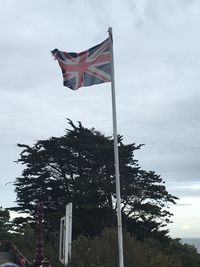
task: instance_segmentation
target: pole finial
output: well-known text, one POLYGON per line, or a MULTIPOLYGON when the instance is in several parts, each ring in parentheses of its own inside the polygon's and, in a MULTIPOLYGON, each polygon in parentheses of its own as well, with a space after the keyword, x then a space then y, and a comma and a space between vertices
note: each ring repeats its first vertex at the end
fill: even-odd
POLYGON ((109 37, 112 42, 113 42, 112 29, 112 27, 109 27, 108 30, 109 37))
POLYGON ((109 36, 112 36, 112 27, 109 27, 108 30, 109 36))

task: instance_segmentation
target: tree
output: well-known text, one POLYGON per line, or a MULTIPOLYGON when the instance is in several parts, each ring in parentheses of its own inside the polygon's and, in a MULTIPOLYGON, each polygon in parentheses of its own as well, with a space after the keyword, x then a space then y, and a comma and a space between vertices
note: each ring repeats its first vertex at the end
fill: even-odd
POLYGON ((9 211, 4 209, 1 206, 0 209, 0 238, 1 240, 9 238, 10 234, 9 232, 10 228, 10 224, 9 220, 10 218, 9 211))
MULTIPOLYGON (((106 226, 110 226, 116 224, 116 208, 115 177, 113 151, 113 141, 112 137, 106 136, 93 128, 89 129, 85 127, 79 122, 77 127, 70 119, 68 121, 71 128, 66 130, 66 135, 59 137, 52 137, 46 140, 39 140, 32 147, 24 144, 17 144, 23 149, 17 162, 26 165, 21 176, 16 178, 15 185, 18 206, 13 209, 34 215, 36 203, 43 200, 46 217, 46 229, 51 229, 51 234, 56 234, 59 226, 59 220, 64 211, 65 205, 69 202, 73 202, 74 230, 75 236, 81 233, 84 233, 93 236, 97 234, 106 226)), ((172 215, 168 209, 168 203, 175 203, 176 197, 168 193, 161 177, 153 172, 149 172, 142 170, 134 156, 135 151, 141 148, 142 145, 128 144, 123 144, 123 136, 118 136, 120 167, 122 208, 124 225, 130 232, 134 232, 134 229, 140 229, 141 238, 157 233, 161 227, 169 223, 172 215)), ((163 231, 163 236, 167 234, 167 231, 163 231)))

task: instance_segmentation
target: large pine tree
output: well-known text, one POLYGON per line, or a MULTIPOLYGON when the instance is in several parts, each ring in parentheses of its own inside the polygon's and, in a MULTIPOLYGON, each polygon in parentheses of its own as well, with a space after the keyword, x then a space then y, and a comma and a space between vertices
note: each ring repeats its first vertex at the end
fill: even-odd
MULTIPOLYGON (((38 201, 43 201, 46 217, 46 229, 49 229, 51 234, 56 234, 58 230, 60 216, 63 216, 65 205, 69 202, 73 202, 73 227, 75 236, 82 233, 93 236, 97 234, 106 226, 112 226, 116 224, 116 208, 115 177, 113 151, 113 138, 106 136, 93 128, 89 129, 85 127, 79 122, 77 126, 69 119, 70 129, 66 129, 65 135, 60 137, 52 137, 46 140, 40 140, 33 146, 19 144, 17 145, 23 149, 17 162, 25 166, 21 176, 16 178, 15 185, 17 196, 17 202, 18 206, 13 209, 34 215, 36 205, 38 201)), ((164 236, 168 231, 161 231, 162 227, 170 222, 171 214, 168 209, 168 203, 175 203, 176 197, 168 193, 161 177, 152 171, 143 171, 134 157, 134 152, 142 147, 141 145, 129 144, 124 144, 122 136, 118 136, 118 140, 119 150, 123 222, 128 231, 135 233, 138 237, 143 238, 151 235, 164 236)))

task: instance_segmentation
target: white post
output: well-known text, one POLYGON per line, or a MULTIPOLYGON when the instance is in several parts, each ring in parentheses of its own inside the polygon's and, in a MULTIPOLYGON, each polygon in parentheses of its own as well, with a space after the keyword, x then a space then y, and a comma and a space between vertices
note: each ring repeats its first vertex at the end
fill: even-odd
POLYGON ((113 122, 113 126, 114 146, 114 154, 115 166, 116 186, 117 207, 117 214, 118 234, 118 239, 119 259, 119 267, 124 267, 123 250, 123 240, 122 225, 121 210, 121 206, 120 185, 119 164, 118 143, 117 128, 116 107, 115 87, 114 70, 113 46, 112 33, 112 28, 109 28, 108 33, 109 31, 109 39, 111 55, 111 82, 112 100, 112 104, 113 122))
POLYGON ((69 228, 68 243, 68 247, 69 259, 71 262, 71 258, 72 242, 72 204, 71 202, 67 205, 69 205, 69 218, 68 220, 69 224, 69 228))
POLYGON ((65 226, 65 242, 64 259, 64 266, 67 267, 69 262, 70 260, 71 262, 71 252, 72 234, 72 204, 71 202, 66 205, 65 226))
POLYGON ((60 262, 64 264, 64 267, 67 267, 69 262, 71 261, 71 257, 72 239, 72 204, 71 202, 66 205, 65 216, 66 217, 61 218, 60 225, 60 241, 59 254, 59 258, 60 262))
POLYGON ((64 264, 65 245, 65 217, 62 217, 60 221, 60 235, 59 250, 59 259, 62 264, 64 264))
POLYGON ((70 204, 66 205, 65 218, 65 234, 64 243, 65 241, 64 246, 64 266, 67 267, 68 265, 69 249, 68 251, 69 247, 68 245, 69 235, 69 229, 68 231, 69 223, 69 205, 70 204))

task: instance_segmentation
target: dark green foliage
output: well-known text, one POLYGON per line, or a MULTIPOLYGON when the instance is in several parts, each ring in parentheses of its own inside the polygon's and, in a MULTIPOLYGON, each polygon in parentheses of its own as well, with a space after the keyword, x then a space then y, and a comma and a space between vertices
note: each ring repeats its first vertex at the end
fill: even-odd
MULTIPOLYGON (((173 240, 165 246, 156 239, 149 238, 142 241, 137 241, 136 238, 125 232, 124 235, 124 263, 125 267, 200 267, 200 256, 194 248, 188 245, 182 245, 178 240, 173 240)), ((81 236, 73 242, 72 267, 114 267, 118 266, 117 259, 118 261, 117 233, 115 229, 105 229, 101 235, 91 239, 84 236, 81 236)))
POLYGON ((23 231, 20 232, 22 233, 13 233, 11 237, 12 239, 12 240, 22 255, 24 255, 31 263, 33 260, 35 252, 36 238, 36 237, 34 229, 29 225, 27 223, 26 227, 24 227, 23 231))
POLYGON ((25 230, 26 232, 27 226, 33 229, 34 229, 35 225, 35 222, 32 217, 28 216, 24 217, 15 217, 11 222, 12 228, 12 232, 16 234, 23 234, 25 230))
POLYGON ((9 231, 11 230, 11 225, 9 221, 10 218, 9 211, 4 209, 1 207, 0 208, 0 240, 5 240, 9 239, 10 235, 9 231))
POLYGON ((88 236, 86 235, 92 236, 100 234, 104 228, 111 226, 115 226, 116 224, 116 215, 114 211, 109 209, 110 208, 101 208, 85 209, 80 208, 76 210, 74 210, 73 223, 73 228, 76 233, 77 236, 82 234, 88 236))
MULTIPOLYGON (((42 201, 44 205, 45 215, 45 233, 46 239, 56 242, 58 236, 59 220, 64 215, 65 209, 65 205, 69 202, 73 202, 73 234, 74 238, 83 233, 90 236, 94 236, 98 234, 106 227, 116 225, 116 208, 115 175, 113 153, 113 139, 102 134, 94 129, 84 128, 80 122, 77 127, 69 119, 69 124, 71 128, 66 130, 66 134, 61 137, 55 137, 45 140, 40 140, 33 146, 18 144, 23 149, 17 162, 24 165, 24 169, 22 175, 16 179, 15 183, 17 196, 17 201, 18 207, 12 209, 29 213, 34 218, 37 202, 42 201)), ((168 193, 161 177, 153 172, 142 170, 134 156, 135 151, 141 148, 142 145, 129 144, 125 146, 122 136, 118 137, 119 148, 122 206, 123 220, 124 226, 129 232, 134 233, 141 239, 151 236, 156 236, 162 239, 167 235, 167 231, 161 231, 161 228, 170 222, 170 218, 172 214, 168 211, 168 203, 175 203, 176 197, 168 193)))
MULTIPOLYGON (((148 238, 142 241, 139 241, 128 232, 124 231, 123 237, 124 243, 124 259, 125 267, 200 267, 200 254, 198 254, 195 247, 187 244, 181 244, 180 240, 176 239, 164 244, 153 238, 148 238)), ((72 267, 114 267, 118 266, 117 230, 114 228, 107 228, 99 235, 94 238, 90 238, 83 235, 79 236, 76 240, 73 241, 72 248, 72 267)), ((32 262, 36 251, 35 244, 35 234, 32 228, 28 226, 24 230, 23 234, 12 234, 12 239, 19 250, 26 258, 32 262)), ((58 261, 58 243, 54 244, 45 241, 44 253, 46 258, 50 261, 52 266, 60 267, 64 266, 58 261)))
MULTIPOLYGON (((36 251, 36 238, 35 231, 28 225, 27 225, 21 234, 12 234, 11 238, 18 249, 30 262, 33 262, 36 251)), ((62 267, 63 265, 59 262, 58 257, 58 253, 59 249, 58 248, 58 244, 52 244, 48 242, 45 242, 44 251, 44 256, 50 261, 52 266, 55 267, 62 267)))
POLYGON ((193 267, 200 266, 200 254, 197 254, 197 250, 194 246, 187 244, 181 244, 180 239, 175 239, 170 242, 170 246, 167 246, 164 251, 166 253, 175 257, 180 261, 182 262, 182 267, 193 267))

